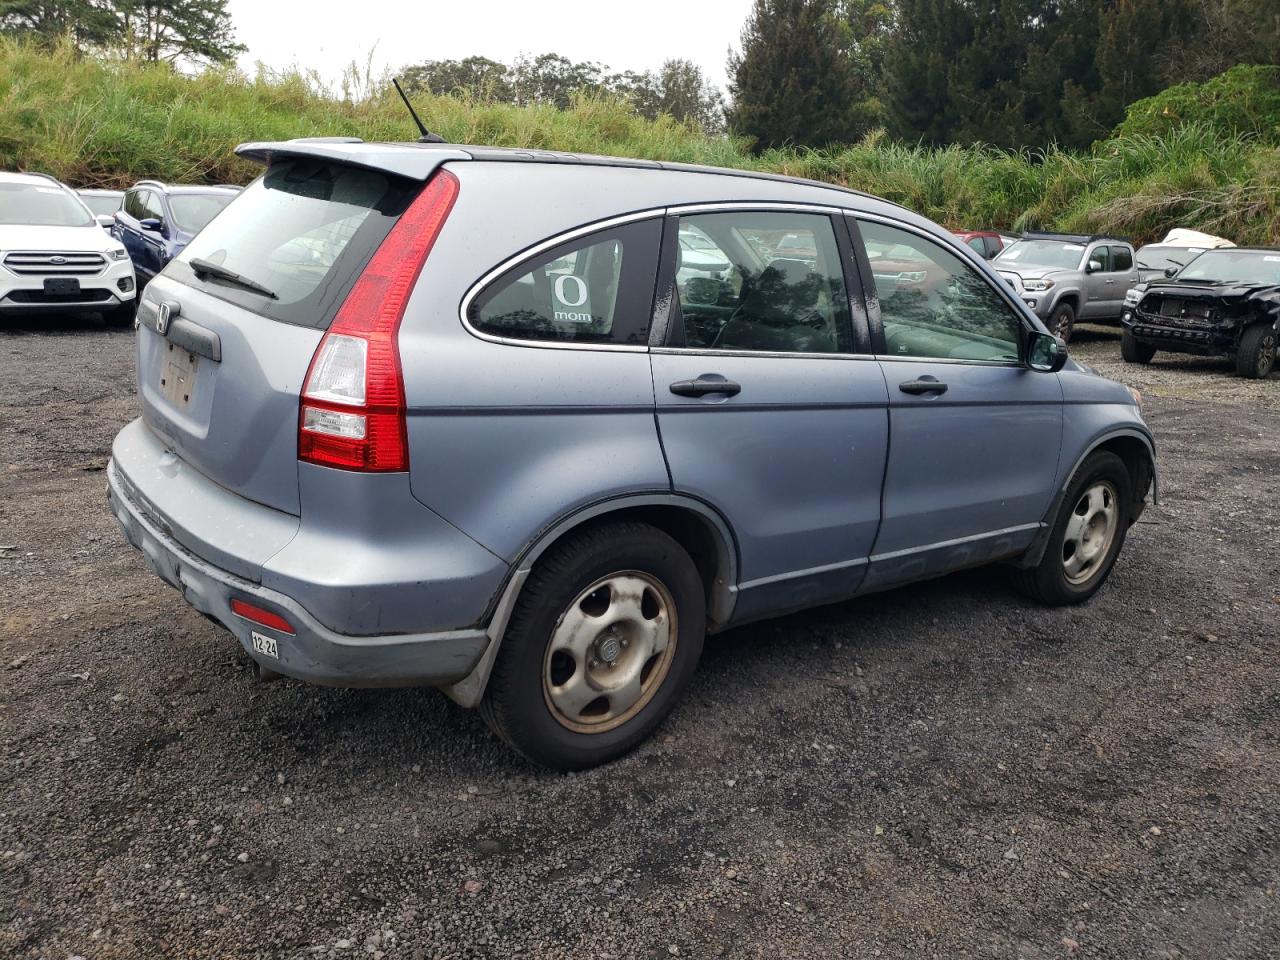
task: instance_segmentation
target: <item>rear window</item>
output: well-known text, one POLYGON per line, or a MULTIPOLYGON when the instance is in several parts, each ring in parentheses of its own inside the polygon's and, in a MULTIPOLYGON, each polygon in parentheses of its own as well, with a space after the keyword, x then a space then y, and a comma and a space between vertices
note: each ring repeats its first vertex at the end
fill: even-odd
POLYGON ((234 197, 229 194, 183 194, 169 195, 169 203, 173 218, 177 226, 186 232, 195 233, 204 228, 234 197))
POLYGON ((66 226, 97 226, 83 202, 69 191, 56 184, 0 183, 0 224, 9 225, 66 226))
POLYGON ((121 208, 121 196, 117 195, 89 194, 81 194, 80 197, 95 216, 112 214, 121 208))
POLYGON ((176 279, 281 322, 326 329, 343 299, 383 239, 420 189, 422 184, 383 173, 318 160, 300 159, 274 164, 263 176, 242 191, 203 229, 174 262, 169 271, 176 279), (199 278, 189 265, 195 258, 213 263, 275 293, 275 299, 206 274, 199 278))

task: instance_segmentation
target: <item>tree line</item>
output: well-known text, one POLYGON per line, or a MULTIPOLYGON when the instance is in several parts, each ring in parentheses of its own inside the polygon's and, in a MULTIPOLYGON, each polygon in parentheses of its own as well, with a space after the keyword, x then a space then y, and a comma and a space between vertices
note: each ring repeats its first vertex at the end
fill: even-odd
POLYGON ((732 106, 727 117, 731 130, 751 138, 757 149, 787 144, 814 146, 854 142, 878 128, 899 141, 932 145, 981 142, 1012 148, 1058 144, 1079 149, 1104 136, 1123 119, 1126 106, 1175 84, 1207 80, 1238 64, 1280 65, 1280 4, 1275 0, 756 0, 742 35, 741 51, 730 58, 732 106))
MULTIPOLYGON (((755 151, 786 145, 819 147, 856 142, 876 130, 910 144, 985 143, 1007 148, 1059 146, 1081 148, 1105 136, 1124 118, 1126 106, 1179 83, 1205 81, 1238 64, 1280 65, 1280 0, 756 0, 730 60, 728 101, 693 61, 669 58, 658 70, 617 72, 597 61, 576 62, 555 52, 521 57, 508 64, 481 56, 427 61, 404 68, 401 77, 409 91, 464 95, 488 102, 566 107, 581 94, 616 98, 647 119, 668 115, 715 133, 725 129, 746 139, 755 151)), ((51 43, 69 40, 81 51, 152 61, 229 64, 241 53, 224 0, 0 0, 0 31, 51 43)))

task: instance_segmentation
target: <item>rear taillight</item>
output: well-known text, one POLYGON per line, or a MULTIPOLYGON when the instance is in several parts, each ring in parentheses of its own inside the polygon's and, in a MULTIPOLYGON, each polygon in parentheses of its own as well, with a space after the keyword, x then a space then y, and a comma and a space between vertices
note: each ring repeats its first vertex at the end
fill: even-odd
POLYGON ((311 361, 301 397, 298 442, 298 459, 320 465, 369 472, 407 471, 408 467, 406 413, 402 373, 397 340, 407 301, 440 230, 458 195, 458 181, 450 172, 438 171, 387 235, 346 298, 311 361))

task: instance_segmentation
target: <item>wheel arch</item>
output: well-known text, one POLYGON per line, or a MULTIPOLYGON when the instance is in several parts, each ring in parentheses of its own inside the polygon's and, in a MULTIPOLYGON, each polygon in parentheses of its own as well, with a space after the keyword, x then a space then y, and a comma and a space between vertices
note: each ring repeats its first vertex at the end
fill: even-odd
POLYGON ((1047 547, 1050 534, 1068 488, 1085 460, 1095 452, 1105 450, 1116 454, 1124 462, 1132 480, 1135 496, 1130 512, 1130 523, 1136 522, 1143 512, 1148 490, 1153 504, 1159 503, 1159 485, 1154 442, 1149 434, 1133 427, 1109 431, 1096 437, 1091 441, 1065 474, 1041 525, 1041 532, 1016 565, 1026 568, 1038 565, 1047 547))
POLYGON ((543 530, 522 550, 489 616, 487 632, 490 639, 485 651, 467 677, 443 689, 447 695, 463 706, 476 706, 481 700, 497 651, 503 639, 510 614, 535 563, 548 549, 591 526, 621 520, 646 523, 666 532, 690 554, 703 582, 709 628, 713 630, 730 619, 736 598, 739 562, 736 538, 724 517, 711 506, 695 498, 667 493, 622 496, 577 509, 543 530))

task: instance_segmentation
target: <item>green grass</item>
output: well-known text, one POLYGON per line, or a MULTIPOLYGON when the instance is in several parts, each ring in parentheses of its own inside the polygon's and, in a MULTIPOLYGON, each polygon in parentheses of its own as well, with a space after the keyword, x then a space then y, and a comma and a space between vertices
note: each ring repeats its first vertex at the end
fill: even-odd
MULTIPOLYGON (((774 150, 755 157, 735 138, 712 136, 668 118, 649 123, 611 101, 581 99, 569 110, 476 103, 457 98, 422 96, 415 102, 431 127, 450 141, 619 155, 783 172, 853 187, 893 200, 951 227, 1048 228, 1113 232, 1148 241, 1176 225, 1209 230, 1243 243, 1280 244, 1280 149, 1245 135, 1226 135, 1203 123, 1182 124, 1157 135, 1130 135, 1103 142, 1087 154, 1061 151, 1009 153, 981 145, 933 149, 898 145, 876 136, 838 151, 774 150)), ((408 140, 415 132, 395 94, 353 70, 346 88, 375 93, 329 94, 301 74, 248 78, 234 71, 209 71, 191 78, 160 67, 82 59, 65 50, 46 52, 0 39, 0 169, 45 170, 76 186, 122 186, 146 176, 178 182, 248 182, 258 170, 231 152, 240 141, 347 134, 373 140, 408 140)))

